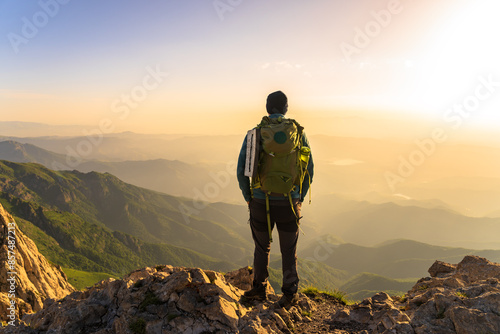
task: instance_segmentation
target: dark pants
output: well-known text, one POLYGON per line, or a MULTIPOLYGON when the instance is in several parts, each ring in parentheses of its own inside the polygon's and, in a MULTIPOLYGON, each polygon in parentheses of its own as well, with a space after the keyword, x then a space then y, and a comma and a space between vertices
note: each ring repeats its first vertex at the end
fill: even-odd
MULTIPOLYGON (((271 227, 277 226, 279 237, 280 248, 282 257, 282 270, 283 274, 282 291, 285 294, 293 294, 297 292, 299 279, 297 271, 297 258, 296 253, 299 230, 296 216, 292 210, 289 200, 270 200, 270 207, 271 227)), ((268 269, 270 253, 270 243, 266 211, 266 207, 265 200, 256 199, 252 199, 249 205, 250 211, 250 224, 255 245, 254 258, 254 287, 265 284, 269 276, 268 269)), ((296 214, 300 218, 301 204, 298 199, 293 201, 296 214)))

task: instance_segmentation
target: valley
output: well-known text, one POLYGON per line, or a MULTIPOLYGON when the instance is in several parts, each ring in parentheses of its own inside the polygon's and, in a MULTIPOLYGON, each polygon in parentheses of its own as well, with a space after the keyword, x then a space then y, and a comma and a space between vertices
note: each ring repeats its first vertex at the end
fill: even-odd
MULTIPOLYGON (((71 169, 52 168, 68 166, 67 148, 78 144, 84 137, 9 137, 0 143, 0 202, 14 214, 22 230, 34 240, 46 258, 64 267, 79 288, 105 276, 120 277, 140 266, 163 264, 191 266, 224 271, 251 264, 253 247, 248 225, 248 212, 238 199, 240 194, 234 174, 235 166, 231 157, 236 155, 240 144, 236 137, 158 136, 123 133, 104 138, 100 146, 71 169), (218 147, 214 156, 208 147, 218 147)), ((498 195, 497 177, 491 168, 483 177, 474 176, 464 166, 462 176, 452 175, 429 182, 419 182, 421 174, 401 187, 401 194, 390 194, 385 187, 382 176, 391 156, 401 151, 403 146, 382 140, 370 141, 371 149, 366 149, 366 140, 359 138, 341 138, 312 136, 317 173, 313 185, 313 202, 305 206, 299 248, 299 271, 302 286, 313 286, 327 290, 341 289, 358 299, 380 290, 402 293, 437 259, 454 263, 467 254, 483 256, 493 261, 500 259, 500 243, 495 237, 500 231, 500 221, 494 207, 483 200, 498 195), (472 198, 470 207, 462 206, 468 195, 472 198), (372 154, 374 145, 386 155, 372 154)), ((271 284, 279 291, 281 275, 278 249, 273 247, 271 257, 271 284)), ((495 148, 484 148, 484 155, 491 153, 495 148)))

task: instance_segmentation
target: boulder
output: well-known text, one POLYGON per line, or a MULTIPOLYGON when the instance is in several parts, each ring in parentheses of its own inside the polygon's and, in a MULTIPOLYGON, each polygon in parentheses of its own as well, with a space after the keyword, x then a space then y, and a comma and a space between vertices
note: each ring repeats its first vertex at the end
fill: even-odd
POLYGON ((431 277, 441 277, 450 273, 456 270, 456 265, 449 264, 441 261, 435 261, 435 262, 428 270, 429 273, 431 277))

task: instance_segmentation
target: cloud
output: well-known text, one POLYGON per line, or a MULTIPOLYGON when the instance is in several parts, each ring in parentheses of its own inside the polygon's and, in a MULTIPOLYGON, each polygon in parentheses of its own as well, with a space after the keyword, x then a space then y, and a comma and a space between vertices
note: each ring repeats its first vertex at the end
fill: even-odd
POLYGON ((295 66, 287 61, 280 61, 275 63, 275 68, 294 69, 295 67, 295 66))

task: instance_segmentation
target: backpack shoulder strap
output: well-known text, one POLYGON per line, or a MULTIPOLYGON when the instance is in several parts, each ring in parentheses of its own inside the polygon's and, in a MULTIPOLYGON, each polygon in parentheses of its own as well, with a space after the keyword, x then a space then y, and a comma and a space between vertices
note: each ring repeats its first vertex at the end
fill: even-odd
POLYGON ((298 130, 299 135, 302 137, 303 132, 304 128, 305 127, 303 127, 294 119, 288 119, 291 121, 295 124, 298 130))
POLYGON ((264 126, 271 124, 271 118, 268 116, 264 116, 261 121, 257 126, 257 128, 262 128, 264 126))

